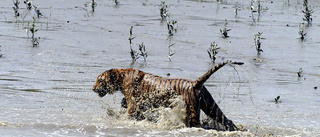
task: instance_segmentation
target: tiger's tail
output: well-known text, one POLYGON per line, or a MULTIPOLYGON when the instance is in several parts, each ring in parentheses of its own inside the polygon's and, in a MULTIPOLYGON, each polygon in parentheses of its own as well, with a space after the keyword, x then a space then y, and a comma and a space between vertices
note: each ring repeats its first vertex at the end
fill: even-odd
POLYGON ((217 103, 216 103, 211 95, 205 87, 206 86, 202 86, 200 89, 201 92, 200 92, 199 96, 200 108, 205 114, 211 118, 213 119, 211 121, 210 119, 204 122, 203 121, 202 127, 206 129, 210 129, 221 130, 226 131, 224 130, 233 131, 239 130, 238 129, 234 123, 225 116, 219 107, 217 103))
POLYGON ((205 74, 198 78, 195 82, 194 87, 199 88, 208 80, 210 76, 225 65, 228 64, 232 64, 241 65, 245 63, 241 62, 237 62, 230 60, 226 60, 228 61, 225 61, 221 63, 218 64, 212 68, 208 70, 205 74))

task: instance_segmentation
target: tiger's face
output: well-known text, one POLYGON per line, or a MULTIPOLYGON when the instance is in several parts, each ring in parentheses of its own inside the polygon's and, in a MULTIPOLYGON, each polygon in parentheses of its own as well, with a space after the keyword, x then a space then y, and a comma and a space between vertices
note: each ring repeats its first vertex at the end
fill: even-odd
POLYGON ((115 91, 114 84, 111 79, 113 78, 110 77, 110 73, 111 72, 107 71, 103 73, 98 76, 96 81, 93 87, 93 91, 97 93, 101 97, 105 96, 107 94, 113 94, 115 91))

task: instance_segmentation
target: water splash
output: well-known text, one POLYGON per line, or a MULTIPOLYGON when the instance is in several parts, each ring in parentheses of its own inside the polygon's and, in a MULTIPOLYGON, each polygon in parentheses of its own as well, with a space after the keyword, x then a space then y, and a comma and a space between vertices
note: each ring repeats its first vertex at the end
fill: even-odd
POLYGON ((109 122, 115 125, 122 125, 128 127, 142 127, 148 129, 161 129, 170 130, 174 129, 185 128, 186 106, 185 102, 183 101, 181 96, 179 96, 173 100, 170 106, 176 106, 172 108, 158 107, 160 108, 152 108, 144 112, 143 114, 146 119, 138 121, 128 115, 127 110, 123 108, 112 108, 110 107, 106 108, 107 117, 109 122))

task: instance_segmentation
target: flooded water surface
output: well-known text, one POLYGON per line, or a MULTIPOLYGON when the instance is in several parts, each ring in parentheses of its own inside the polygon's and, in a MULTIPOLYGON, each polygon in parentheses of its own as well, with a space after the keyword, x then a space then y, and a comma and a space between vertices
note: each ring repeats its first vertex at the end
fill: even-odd
MULTIPOLYGON (((309 0, 313 21, 311 25, 307 25, 303 20, 303 2, 287 0, 271 1, 261 1, 262 9, 260 13, 251 11, 249 0, 232 1, 226 0, 219 2, 212 0, 203 1, 191 0, 166 1, 171 21, 176 20, 174 36, 169 36, 166 21, 162 21, 160 15, 160 7, 161 1, 151 0, 123 0, 117 5, 112 1, 96 0, 96 10, 92 13, 91 0, 63 0, 47 1, 35 0, 31 3, 37 6, 43 16, 38 19, 34 7, 29 11, 21 0, 18 11, 21 15, 15 18, 12 1, 6 0, 0 6, 0 67, 0 136, 320 136, 320 53, 319 25, 320 9, 319 0, 309 0), (205 85, 227 117, 233 121, 242 131, 226 132, 196 128, 187 128, 181 120, 183 109, 160 109, 160 120, 156 123, 148 121, 138 121, 128 118, 126 110, 120 107, 123 96, 120 92, 101 98, 91 90, 98 75, 106 70, 113 68, 137 68, 146 72, 166 77, 168 73, 173 77, 196 79, 202 75, 209 69, 214 66, 209 57, 207 51, 214 40, 220 47, 216 61, 232 60, 245 62, 243 66, 233 66, 227 65, 212 75, 205 85), (133 50, 139 50, 139 44, 144 43, 148 56, 145 62, 142 56, 133 63, 130 55, 129 30, 133 25, 133 50), (254 41, 255 35, 262 31, 260 43, 263 51, 258 56, 254 41), (32 34, 28 28, 32 28, 33 21, 36 28, 35 37, 39 38, 39 47, 33 47, 32 34), (219 30, 224 28, 226 20, 229 37, 223 38, 219 30), (303 28, 306 35, 303 41, 299 39, 299 28, 303 28), (170 44, 175 53, 170 62, 168 57, 170 44), (298 77, 297 73, 301 67, 303 77, 298 77), (280 96, 277 103, 274 99, 280 96)), ((257 9, 258 2, 253 0, 253 6, 257 9)))

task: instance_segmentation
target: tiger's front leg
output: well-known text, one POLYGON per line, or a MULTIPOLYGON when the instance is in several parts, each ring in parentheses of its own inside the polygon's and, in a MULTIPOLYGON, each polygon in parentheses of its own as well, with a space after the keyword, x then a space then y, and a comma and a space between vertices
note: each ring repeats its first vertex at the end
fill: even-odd
POLYGON ((145 119, 145 115, 144 117, 143 112, 140 108, 141 105, 139 105, 140 103, 136 100, 139 100, 138 97, 131 96, 127 96, 121 101, 123 102, 123 106, 127 108, 127 112, 129 116, 130 117, 139 121, 140 120, 141 120, 145 119))

